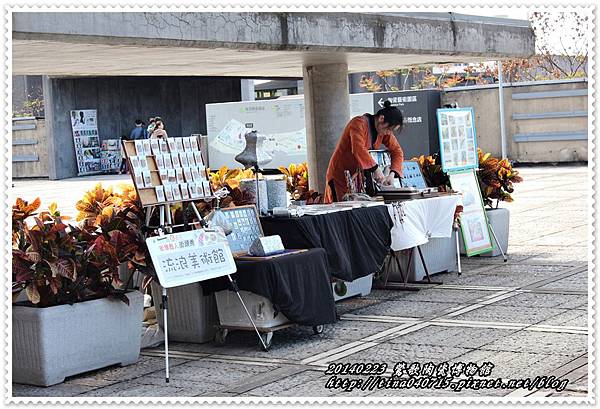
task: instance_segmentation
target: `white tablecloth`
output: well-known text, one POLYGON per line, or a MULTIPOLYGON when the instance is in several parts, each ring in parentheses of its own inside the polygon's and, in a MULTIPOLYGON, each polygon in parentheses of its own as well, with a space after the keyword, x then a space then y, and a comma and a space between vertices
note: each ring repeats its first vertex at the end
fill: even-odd
POLYGON ((460 195, 445 195, 424 199, 418 199, 400 202, 393 204, 387 204, 389 214, 394 222, 391 232, 392 241, 391 246, 392 250, 397 251, 410 248, 427 243, 430 237, 439 238, 446 238, 451 237, 453 220, 456 206, 462 203, 462 199, 460 195))

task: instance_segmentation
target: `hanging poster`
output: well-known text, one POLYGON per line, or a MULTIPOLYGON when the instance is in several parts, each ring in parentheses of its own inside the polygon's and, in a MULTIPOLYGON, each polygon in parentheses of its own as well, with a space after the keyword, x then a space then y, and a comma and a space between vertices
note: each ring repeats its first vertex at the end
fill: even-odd
POLYGON ((184 285, 236 273, 236 266, 226 238, 222 231, 201 229, 148 238, 146 242, 155 270, 161 286, 168 288, 184 285))
POLYGON ((492 250, 492 241, 487 218, 476 175, 474 170, 469 170, 462 172, 458 172, 449 174, 450 182, 453 190, 458 191, 462 194, 463 211, 460 217, 461 231, 467 256, 471 256, 487 252, 492 250))
POLYGON ((477 168, 478 166, 478 160, 473 108, 450 108, 446 109, 438 109, 437 112, 440 152, 443 172, 449 172, 477 168))
POLYGON ((78 167, 78 175, 83 175, 96 174, 101 172, 101 149, 99 139, 97 124, 97 110, 72 110, 70 112, 75 151, 78 167))

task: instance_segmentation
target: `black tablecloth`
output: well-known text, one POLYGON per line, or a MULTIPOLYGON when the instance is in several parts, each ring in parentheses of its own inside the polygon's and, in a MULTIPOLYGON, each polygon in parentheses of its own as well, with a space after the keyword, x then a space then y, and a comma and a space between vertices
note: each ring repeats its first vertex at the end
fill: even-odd
MULTIPOLYGON (((236 260, 237 273, 232 276, 236 281, 240 289, 263 296, 271 301, 277 310, 282 312, 287 318, 296 323, 310 326, 334 323, 336 319, 335 307, 327 264, 327 258, 324 249, 316 248, 300 253, 281 256, 269 259, 257 260, 236 260)), ((225 277, 204 281, 202 284, 205 294, 230 288, 229 280, 225 277)))
POLYGON ((261 222, 265 235, 280 235, 285 248, 322 248, 326 250, 331 274, 335 277, 347 281, 351 281, 380 271, 391 244, 391 230, 393 223, 386 206, 375 206, 366 208, 361 208, 320 215, 304 216, 297 218, 261 218, 261 222))

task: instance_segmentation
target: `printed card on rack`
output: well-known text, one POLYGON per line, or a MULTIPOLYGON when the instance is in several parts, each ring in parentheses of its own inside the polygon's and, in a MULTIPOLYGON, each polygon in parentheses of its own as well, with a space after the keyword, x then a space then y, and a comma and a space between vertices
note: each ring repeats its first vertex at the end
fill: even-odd
POLYGON ((195 182, 190 182, 192 183, 188 183, 188 188, 190 196, 190 198, 194 198, 193 199, 200 197, 199 193, 198 195, 198 190, 195 182))
POLYGON ((192 176, 193 181, 198 182, 200 182, 201 181, 200 174, 197 167, 193 167, 191 168, 192 176))
POLYGON ((178 184, 174 184, 173 186, 172 184, 173 193, 173 197, 175 201, 180 201, 181 199, 181 193, 178 184))
POLYGON ((184 151, 191 151, 191 144, 188 136, 183 138, 183 145, 184 151))
POLYGON ((171 160, 174 168, 180 168, 181 166, 178 153, 174 152, 176 153, 171 153, 171 160))
POLYGON ((187 183, 182 183, 179 185, 182 199, 185 200, 189 199, 189 196, 188 187, 187 183))
POLYGON ((184 178, 186 183, 193 181, 191 170, 189 167, 185 167, 183 168, 183 172, 184 178))
POLYGON ((142 140, 134 140, 136 151, 137 156, 141 157, 146 155, 145 152, 143 142, 142 140))
POLYGON ((166 169, 160 169, 159 172, 159 174, 161 181, 162 184, 167 184, 169 183, 168 170, 166 169))
POLYGON ((135 169, 133 170, 135 182, 138 188, 142 188, 145 187, 143 178, 142 171, 138 169, 135 169))
POLYGON ((170 202, 174 200, 173 190, 172 187, 174 185, 165 185, 164 188, 165 196, 166 200, 170 202))
POLYGON ((138 157, 139 159, 140 168, 145 170, 149 168, 148 167, 147 158, 144 156, 140 156, 142 157, 138 157))
POLYGON ((189 166, 189 164, 187 156, 185 152, 179 152, 179 158, 181 166, 181 167, 185 168, 185 167, 189 166))
POLYGON ((152 154, 151 145, 150 140, 146 139, 144 140, 142 140, 143 145, 145 154, 147 156, 151 156, 152 154))
POLYGON ((191 167, 196 166, 195 160, 193 152, 186 152, 186 154, 189 166, 191 167))
POLYGON ((165 154, 169 153, 169 149, 167 141, 163 140, 165 139, 160 139, 159 142, 160 149, 161 153, 165 154))
POLYGON ((173 184, 177 183, 176 172, 176 170, 174 169, 168 169, 168 182, 169 184, 173 184))
POLYGON ((142 173, 144 184, 145 187, 150 187, 152 186, 152 182, 151 173, 149 170, 143 170, 142 173))
POLYGON ((164 164, 164 168, 167 169, 172 169, 173 167, 173 165, 171 160, 171 156, 168 152, 167 154, 163 154, 162 156, 164 164))
POLYGON ((199 151, 194 151, 194 155, 195 161, 197 166, 201 166, 204 164, 202 158, 201 152, 199 151))
POLYGON ((206 175, 206 170, 205 166, 200 166, 199 168, 198 166, 198 171, 200 179, 201 180, 207 180, 206 175))
POLYGON ((177 152, 182 152, 184 151, 183 142, 182 138, 174 138, 175 140, 176 145, 177 149, 177 152))
POLYGON ((165 200, 165 195, 164 186, 156 186, 155 188, 155 192, 157 197, 157 201, 160 202, 164 202, 165 200))
POLYGON ((177 152, 177 148, 176 143, 174 139, 175 138, 170 138, 167 140, 170 153, 174 153, 177 152))
POLYGON ((161 154, 159 140, 157 139, 149 139, 150 143, 152 152, 152 155, 156 156, 157 155, 161 154))
POLYGON ((161 153, 159 153, 154 156, 157 166, 158 169, 164 169, 165 167, 163 156, 161 153))
POLYGON ((176 177, 177 183, 183 183, 185 182, 184 178, 183 171, 181 168, 177 168, 176 170, 175 168, 176 173, 176 177))
POLYGON ((139 157, 137 156, 130 156, 129 158, 132 166, 134 169, 135 170, 140 169, 140 164, 139 157))
POLYGON ((210 187, 210 183, 206 180, 202 182, 202 186, 204 194, 205 197, 209 197, 213 195, 212 194, 210 187))
POLYGON ((189 136, 190 140, 192 151, 200 151, 199 146, 198 140, 196 136, 189 136))

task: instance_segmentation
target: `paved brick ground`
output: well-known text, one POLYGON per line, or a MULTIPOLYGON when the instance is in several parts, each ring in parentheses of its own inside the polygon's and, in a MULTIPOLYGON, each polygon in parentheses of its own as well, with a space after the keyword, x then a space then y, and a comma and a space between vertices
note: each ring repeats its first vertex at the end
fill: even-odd
MULTIPOLYGON (((270 352, 259 351, 254 335, 248 333, 232 333, 222 348, 211 344, 172 343, 172 378, 169 384, 164 383, 162 347, 143 350, 139 362, 127 367, 113 367, 70 378, 62 384, 47 388, 13 384, 13 396, 385 396, 566 396, 585 397, 588 390, 588 315, 587 248, 588 234, 587 169, 583 167, 526 167, 519 169, 526 181, 518 186, 514 203, 504 205, 511 210, 510 257, 505 265, 500 258, 462 258, 463 275, 442 274, 443 286, 424 286, 418 293, 375 289, 369 296, 342 301, 336 305, 342 319, 316 337, 308 328, 292 328, 276 332, 270 352), (493 378, 512 379, 551 375, 570 381, 563 392, 498 389, 453 391, 434 389, 384 389, 344 391, 324 387, 330 376, 324 373, 328 364, 335 362, 384 362, 391 366, 398 362, 494 362, 493 378)), ((116 184, 127 178, 114 176, 55 181, 15 181, 14 193, 30 200, 38 193, 46 202, 57 200, 66 214, 94 179, 116 184)))

